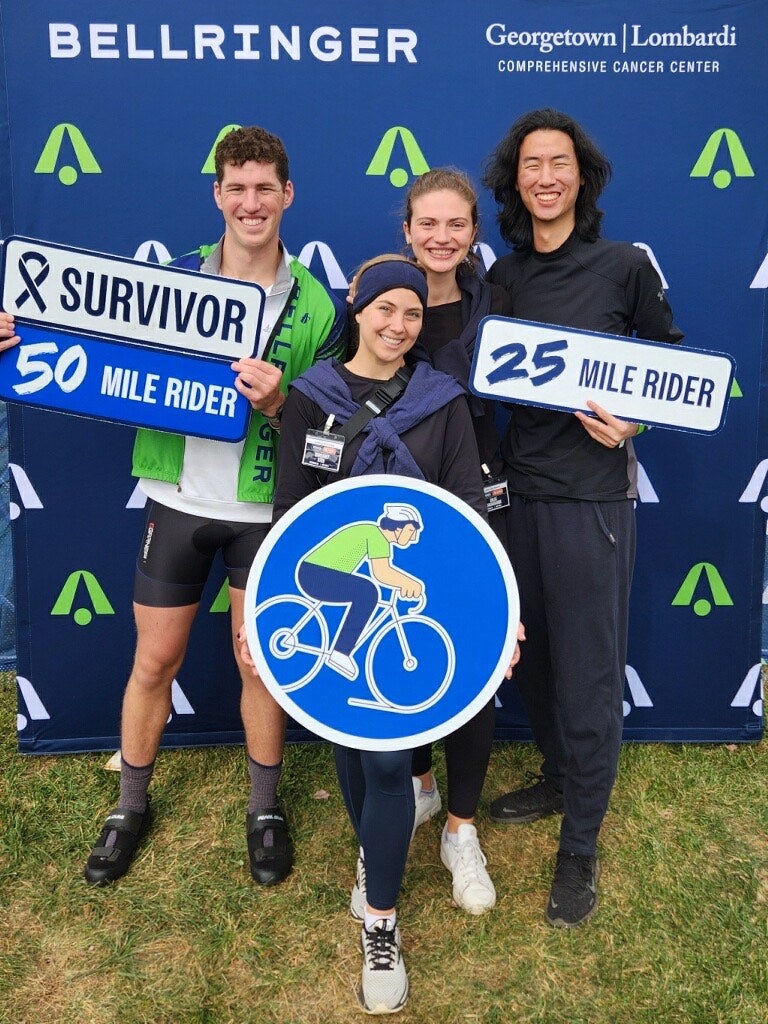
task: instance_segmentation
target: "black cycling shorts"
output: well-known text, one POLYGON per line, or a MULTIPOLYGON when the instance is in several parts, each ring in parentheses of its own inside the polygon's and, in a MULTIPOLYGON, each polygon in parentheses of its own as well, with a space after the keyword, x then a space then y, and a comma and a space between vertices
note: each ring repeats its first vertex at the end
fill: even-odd
POLYGON ((174 510, 154 501, 149 501, 146 523, 137 558, 134 588, 134 602, 153 607, 179 607, 199 603, 216 553, 221 550, 231 587, 244 590, 251 564, 269 529, 269 523, 246 523, 209 519, 174 510))

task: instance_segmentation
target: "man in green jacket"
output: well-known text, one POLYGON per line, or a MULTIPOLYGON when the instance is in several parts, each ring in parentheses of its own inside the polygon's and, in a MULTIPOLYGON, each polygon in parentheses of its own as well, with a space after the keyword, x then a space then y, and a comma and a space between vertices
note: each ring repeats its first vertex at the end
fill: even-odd
POLYGON ((342 304, 284 249, 279 237, 281 218, 295 197, 282 140, 259 127, 246 127, 228 133, 217 145, 214 198, 226 224, 221 240, 178 259, 172 265, 258 284, 266 293, 261 332, 255 355, 232 363, 235 389, 249 401, 252 410, 245 440, 231 443, 139 429, 134 450, 133 471, 147 496, 147 519, 136 565, 134 604, 137 638, 135 659, 123 699, 121 727, 121 788, 119 805, 107 818, 83 872, 89 884, 104 885, 125 874, 151 821, 147 792, 164 727, 170 713, 172 683, 183 662, 190 632, 213 558, 221 550, 228 574, 234 652, 242 682, 241 708, 251 782, 246 828, 251 874, 260 885, 281 882, 292 869, 293 853, 290 832, 277 800, 286 718, 257 677, 243 665, 235 638, 244 618, 244 593, 249 569, 270 525, 280 413, 289 383, 318 359, 344 356, 346 316, 342 304))

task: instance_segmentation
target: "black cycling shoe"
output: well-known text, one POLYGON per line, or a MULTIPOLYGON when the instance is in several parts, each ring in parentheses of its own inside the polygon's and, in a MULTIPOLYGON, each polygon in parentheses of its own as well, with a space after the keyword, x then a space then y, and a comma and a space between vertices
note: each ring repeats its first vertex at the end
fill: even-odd
POLYGON ((525 824, 556 813, 563 813, 563 796, 542 776, 537 776, 529 773, 529 778, 533 780, 533 784, 503 795, 492 802, 489 809, 490 816, 493 821, 506 824, 525 824))
POLYGON ((293 845, 287 822, 279 805, 248 813, 246 820, 246 832, 251 874, 257 883, 267 886, 278 884, 286 878, 293 868, 293 845), (264 846, 265 833, 271 830, 273 842, 271 846, 264 846))
POLYGON ((151 823, 151 814, 148 800, 147 809, 142 813, 120 807, 112 811, 106 819, 100 835, 89 856, 84 871, 85 880, 91 885, 103 886, 123 876, 129 869, 141 841, 148 831, 151 823), (111 846, 104 845, 110 833, 115 833, 115 843, 111 846))

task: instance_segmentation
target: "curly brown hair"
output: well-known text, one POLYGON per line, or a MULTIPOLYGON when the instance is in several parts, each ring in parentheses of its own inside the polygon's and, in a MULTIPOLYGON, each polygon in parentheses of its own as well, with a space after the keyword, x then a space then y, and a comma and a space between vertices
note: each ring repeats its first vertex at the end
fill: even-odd
POLYGON ((225 165, 229 164, 240 167, 248 161, 266 164, 274 164, 277 176, 283 188, 289 180, 289 170, 288 157, 282 139, 258 126, 239 128, 227 133, 218 143, 215 153, 215 168, 217 182, 222 183, 225 165))

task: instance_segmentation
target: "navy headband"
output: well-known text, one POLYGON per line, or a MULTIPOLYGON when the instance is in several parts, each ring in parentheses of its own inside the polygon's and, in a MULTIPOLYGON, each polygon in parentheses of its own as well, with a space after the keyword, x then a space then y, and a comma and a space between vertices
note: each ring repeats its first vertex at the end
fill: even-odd
POLYGON ((407 288, 416 293, 423 307, 427 304, 427 284, 425 276, 416 266, 408 262, 399 260, 390 260, 372 265, 364 271, 358 279, 356 293, 352 303, 352 312, 357 313, 385 292, 398 288, 407 288))

